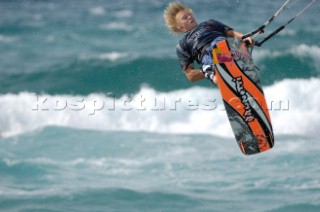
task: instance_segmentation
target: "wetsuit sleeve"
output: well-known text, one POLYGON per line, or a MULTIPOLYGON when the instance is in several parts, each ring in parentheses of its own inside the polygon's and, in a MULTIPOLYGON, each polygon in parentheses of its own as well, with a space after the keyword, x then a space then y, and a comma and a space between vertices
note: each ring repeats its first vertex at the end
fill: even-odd
POLYGON ((227 33, 229 30, 233 30, 234 29, 226 25, 221 22, 211 19, 209 20, 210 24, 212 24, 214 29, 217 31, 222 32, 222 33, 227 34, 227 33))
POLYGON ((184 49, 183 48, 180 43, 176 46, 176 51, 179 61, 180 64, 182 69, 184 68, 182 67, 186 67, 193 63, 193 61, 192 57, 189 53, 189 52, 184 49))

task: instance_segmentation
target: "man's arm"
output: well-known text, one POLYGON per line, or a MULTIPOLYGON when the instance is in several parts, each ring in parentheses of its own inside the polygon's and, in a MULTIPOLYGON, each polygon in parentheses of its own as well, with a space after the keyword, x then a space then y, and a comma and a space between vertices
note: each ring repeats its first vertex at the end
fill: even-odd
POLYGON ((230 37, 238 38, 242 38, 243 34, 239 32, 232 30, 230 30, 227 32, 227 36, 230 37))
POLYGON ((194 65, 192 64, 188 65, 190 66, 184 66, 183 69, 185 74, 189 81, 194 82, 198 81, 199 80, 205 79, 205 77, 202 71, 203 70, 198 69, 194 69, 194 65))
MULTIPOLYGON (((195 69, 193 64, 191 64, 187 66, 183 66, 183 69, 186 76, 190 82, 194 82, 205 79, 205 77, 201 69, 195 69)), ((229 30, 227 33, 227 36, 230 37, 238 38, 242 38, 243 34, 239 32, 233 30, 229 30)), ((254 44, 253 39, 252 41, 251 37, 249 37, 244 40, 248 40, 251 44, 252 45, 254 44)), ((215 84, 216 82, 215 76, 213 80, 215 84)))
MULTIPOLYGON (((233 30, 229 30, 227 33, 228 38, 229 37, 238 38, 242 38, 243 36, 243 34, 239 32, 233 30)), ((254 44, 254 42, 252 38, 250 37, 248 37, 243 40, 245 41, 249 41, 250 45, 251 48, 254 44)))

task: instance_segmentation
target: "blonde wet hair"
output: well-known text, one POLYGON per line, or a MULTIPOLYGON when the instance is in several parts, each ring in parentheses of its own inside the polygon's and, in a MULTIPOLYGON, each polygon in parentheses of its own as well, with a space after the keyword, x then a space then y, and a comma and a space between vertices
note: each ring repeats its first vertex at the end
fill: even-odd
POLYGON ((164 16, 165 23, 168 28, 172 33, 177 35, 182 32, 180 30, 176 28, 177 23, 176 19, 176 15, 181 11, 186 10, 192 13, 192 9, 179 2, 170 2, 167 7, 164 11, 163 18, 164 16))

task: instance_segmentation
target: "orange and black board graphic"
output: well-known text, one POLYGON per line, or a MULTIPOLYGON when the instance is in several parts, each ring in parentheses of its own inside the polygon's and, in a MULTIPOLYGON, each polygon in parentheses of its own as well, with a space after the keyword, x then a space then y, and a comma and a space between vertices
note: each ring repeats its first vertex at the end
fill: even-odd
POLYGON ((272 148, 274 144, 274 138, 270 116, 265 97, 260 83, 260 79, 252 59, 251 55, 245 45, 240 39, 228 38, 229 39, 218 42, 212 50, 213 59, 216 70, 216 75, 227 115, 239 147, 244 154, 249 155, 262 152, 272 148))

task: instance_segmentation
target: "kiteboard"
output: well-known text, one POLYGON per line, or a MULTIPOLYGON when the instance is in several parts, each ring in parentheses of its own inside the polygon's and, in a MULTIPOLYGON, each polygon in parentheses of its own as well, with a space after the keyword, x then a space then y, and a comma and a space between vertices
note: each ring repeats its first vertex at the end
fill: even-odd
POLYGON ((250 155, 266 151, 272 148, 274 144, 274 138, 270 115, 269 112, 261 84, 259 75, 251 55, 242 39, 228 38, 228 39, 218 42, 212 50, 213 61, 215 65, 217 81, 228 118, 236 140, 243 154, 250 155))

